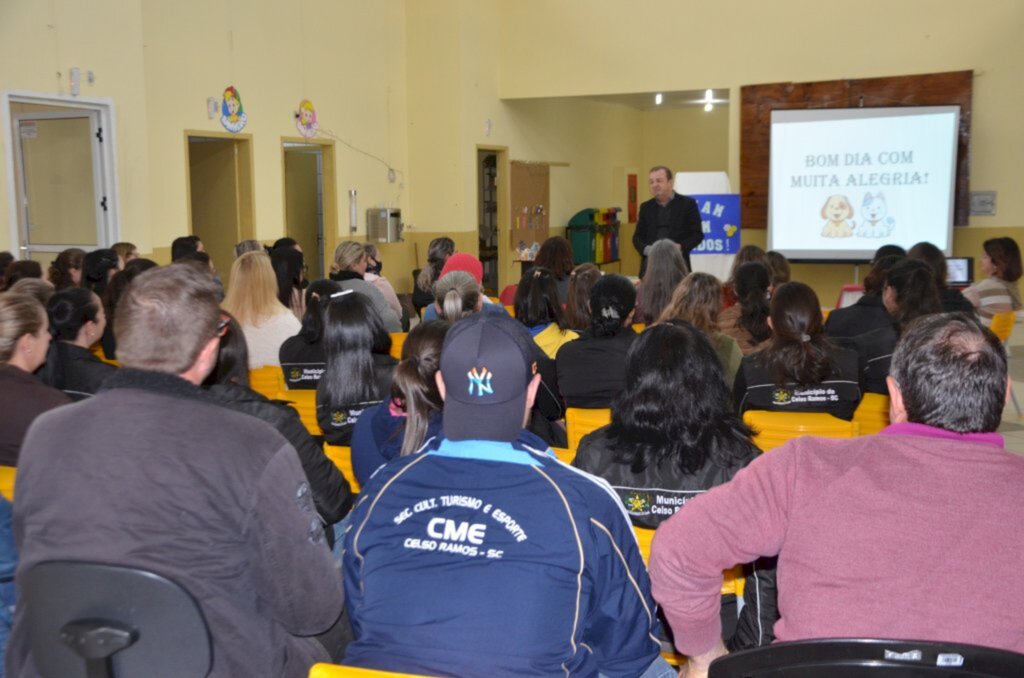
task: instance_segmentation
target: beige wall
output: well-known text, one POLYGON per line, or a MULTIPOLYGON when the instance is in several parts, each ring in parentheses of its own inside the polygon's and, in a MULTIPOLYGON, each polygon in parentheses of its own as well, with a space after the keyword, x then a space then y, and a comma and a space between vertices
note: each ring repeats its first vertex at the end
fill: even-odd
MULTIPOLYGON (((1024 140, 1017 121, 1024 99, 1019 83, 1024 72, 1024 4, 1015 0, 924 0, 818 3, 806 0, 690 2, 672 1, 659 6, 656 17, 616 0, 379 0, 310 0, 300 6, 267 0, 247 5, 221 0, 94 0, 0 1, 0 83, 8 88, 60 95, 67 87, 66 73, 71 64, 96 73, 95 85, 83 84, 83 96, 111 98, 115 105, 122 236, 163 261, 170 241, 187 230, 184 129, 220 131, 219 121, 207 119, 205 101, 231 83, 240 89, 253 139, 257 238, 268 242, 283 234, 281 136, 295 136, 292 113, 303 96, 315 102, 322 128, 395 166, 399 181, 389 184, 384 165, 338 142, 336 183, 339 199, 337 224, 326 224, 328 249, 348 234, 347 190, 359 191, 360 237, 366 208, 384 204, 401 207, 409 229, 406 243, 385 246, 386 269, 399 291, 408 290, 406 270, 422 263, 431 237, 455 234, 461 250, 476 251, 476 147, 507 146, 509 159, 569 163, 551 171, 551 224, 560 225, 582 206, 626 206, 624 174, 638 170, 641 198, 646 198, 645 167, 663 162, 682 170, 728 169, 735 188, 739 187, 739 87, 745 84, 864 77, 969 69, 976 71, 972 121, 972 189, 998 191, 998 216, 972 219, 972 228, 1024 227, 1024 140), (565 97, 641 91, 699 90, 726 87, 735 105, 706 114, 701 109, 644 113, 621 106, 565 97), (841 26, 842 48, 837 50, 835 32, 821 26, 841 26)), ((812 267, 806 275, 823 288, 850 277, 851 269, 812 267)), ((623 271, 636 270, 625 227, 623 271)), ((515 278, 515 268, 504 261, 501 284, 515 278)), ((8 216, 7 189, 0 191, 0 215, 8 216)), ((0 229, 0 250, 10 247, 9 229, 0 229)))
MULTIPOLYGON (((338 195, 346 197, 349 187, 359 190, 360 234, 365 233, 365 208, 389 204, 408 210, 408 129, 406 112, 405 1, 309 0, 300 5, 267 1, 251 4, 203 0, 98 0, 87 3, 68 0, 41 3, 30 0, 6 0, 0 4, 0 82, 6 88, 56 95, 67 89, 66 70, 75 64, 83 71, 82 96, 112 98, 115 107, 122 238, 136 243, 141 251, 162 260, 172 239, 187 232, 186 165, 183 130, 223 131, 218 119, 206 118, 206 97, 220 97, 227 84, 238 87, 249 122, 244 131, 254 137, 256 237, 271 241, 283 233, 283 189, 280 137, 297 135, 292 115, 302 97, 313 100, 321 127, 358 148, 384 159, 398 170, 398 181, 389 184, 385 165, 339 143, 337 166, 338 195), (85 70, 94 70, 96 85, 85 84, 85 70)), ((348 231, 347 203, 340 205, 341 223, 327 225, 328 247, 348 231)), ((7 188, 0 192, 0 214, 7 221, 7 188)), ((0 250, 10 246, 8 229, 0 230, 0 250)), ((0 148, 10 142, 6 133, 0 136, 0 148)))
MULTIPOLYGON (((500 92, 503 97, 534 97, 715 88, 729 88, 734 102, 739 100, 739 87, 746 84, 885 76, 972 69, 975 73, 972 119, 971 186, 973 190, 996 190, 999 194, 999 215, 972 219, 972 226, 1021 226, 1024 222, 1024 162, 1024 137, 1019 130, 1019 112, 1024 104, 1024 41, 1018 39, 1024 29, 1024 4, 1016 0, 994 0, 970 4, 957 0, 870 0, 821 3, 810 0, 778 0, 768 3, 733 0, 710 2, 671 2, 658 5, 656 16, 615 0, 524 0, 500 4, 502 24, 500 92), (627 47, 616 49, 593 49, 596 35, 627 47)), ((729 171, 738 187, 739 137, 739 106, 730 106, 729 171)))

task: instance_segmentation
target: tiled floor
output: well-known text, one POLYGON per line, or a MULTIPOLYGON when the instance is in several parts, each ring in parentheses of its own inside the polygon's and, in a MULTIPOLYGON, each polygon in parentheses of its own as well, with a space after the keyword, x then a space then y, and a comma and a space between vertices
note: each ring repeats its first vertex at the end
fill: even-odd
MULTIPOLYGON (((1013 389, 1017 396, 1018 402, 1024 406, 1024 323, 1018 321, 1010 341, 1011 352, 1010 363, 1010 372, 1013 383, 1013 389)), ((1007 448, 1024 455, 1024 418, 1019 417, 1011 401, 1004 410, 1002 423, 998 431, 1005 436, 1007 448)))

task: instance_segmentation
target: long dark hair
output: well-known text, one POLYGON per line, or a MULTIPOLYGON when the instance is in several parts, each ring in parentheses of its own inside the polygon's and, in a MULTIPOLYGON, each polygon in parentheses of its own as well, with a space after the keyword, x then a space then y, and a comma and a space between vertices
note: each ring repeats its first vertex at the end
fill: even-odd
POLYGON ((755 262, 764 264, 767 268, 767 253, 760 247, 756 245, 750 244, 740 248, 735 257, 731 268, 729 277, 724 285, 735 288, 739 268, 745 264, 755 262))
POLYGON ((777 385, 793 383, 803 387, 816 385, 827 379, 832 370, 832 347, 824 333, 822 315, 818 298, 810 287, 800 282, 788 282, 776 289, 771 300, 770 313, 773 328, 772 339, 768 346, 757 355, 767 373, 773 377, 777 385))
POLYGON ((767 319, 769 315, 768 294, 770 283, 770 276, 767 268, 764 264, 756 262, 750 262, 740 266, 736 272, 735 289, 741 311, 738 323, 745 330, 750 333, 756 343, 763 341, 771 335, 771 330, 768 325, 767 319))
POLYGON ((49 279, 56 290, 77 286, 72 277, 71 270, 77 270, 81 273, 86 252, 79 248, 68 248, 59 253, 50 265, 48 273, 49 279))
POLYGON ((641 284, 642 308, 646 322, 654 322, 669 304, 675 289, 689 272, 684 259, 677 245, 673 241, 665 239, 655 242, 650 251, 647 261, 647 268, 641 284))
POLYGON ((526 272, 521 278, 517 287, 514 303, 515 318, 528 327, 532 327, 553 323, 564 330, 566 326, 565 316, 559 300, 556 284, 552 272, 546 268, 534 267, 526 272))
POLYGON ((272 250, 270 256, 277 282, 278 294, 278 299, 285 307, 292 308, 292 296, 294 290, 301 290, 304 270, 304 260, 303 253, 290 246, 281 246, 272 250))
POLYGON ((222 384, 230 384, 248 388, 250 385, 248 363, 248 349, 244 334, 241 327, 231 314, 225 311, 221 311, 222 321, 226 321, 219 343, 217 361, 215 368, 204 382, 205 385, 222 384))
POLYGON ((436 281, 449 256, 455 252, 455 243, 451 238, 445 237, 432 239, 428 247, 427 263, 420 272, 416 282, 419 289, 425 292, 430 292, 432 284, 436 281))
POLYGON ((571 243, 566 238, 554 235, 543 242, 534 260, 534 267, 543 267, 551 270, 557 280, 563 280, 573 271, 573 256, 571 243))
POLYGON ((602 272, 594 263, 584 263, 577 266, 570 275, 565 312, 568 328, 575 330, 586 330, 590 325, 591 314, 589 309, 590 293, 593 286, 602 276, 602 272))
POLYGON ((894 265, 905 258, 905 255, 884 255, 874 260, 870 271, 864 279, 865 296, 881 296, 884 286, 887 273, 894 265))
POLYGON ((325 316, 324 349, 326 360, 326 367, 319 384, 318 395, 323 394, 328 405, 335 407, 381 400, 386 394, 379 393, 374 371, 373 353, 388 353, 392 342, 370 300, 358 292, 344 291, 331 298, 325 316))
POLYGON ((323 279, 312 282, 305 291, 305 300, 306 308, 302 321, 302 326, 299 334, 307 344, 314 344, 321 341, 324 334, 324 316, 332 294, 341 291, 342 287, 338 282, 328 279, 323 279))
POLYGON ((391 392, 392 397, 407 414, 403 441, 400 454, 404 456, 417 451, 423 445, 431 414, 442 411, 443 403, 435 378, 440 365, 441 351, 445 337, 451 325, 445 321, 434 321, 418 324, 409 334, 402 348, 402 360, 396 368, 393 378, 391 392))
POLYGON ((887 273, 886 285, 894 290, 897 309, 894 315, 894 322, 900 335, 912 321, 921 316, 943 312, 934 270, 927 262, 909 257, 895 264, 887 273))
POLYGON ((721 364, 705 335, 687 322, 673 321, 651 327, 639 335, 628 353, 625 389, 612 405, 612 422, 608 431, 616 452, 616 462, 630 466, 632 473, 641 473, 650 465, 676 464, 683 473, 694 474, 711 461, 727 469, 739 464, 752 453, 751 432, 735 413, 721 364))
POLYGON ((592 288, 590 302, 592 317, 590 329, 594 337, 612 337, 622 331, 626 320, 635 307, 636 291, 632 282, 622 275, 612 274, 600 278, 592 288))

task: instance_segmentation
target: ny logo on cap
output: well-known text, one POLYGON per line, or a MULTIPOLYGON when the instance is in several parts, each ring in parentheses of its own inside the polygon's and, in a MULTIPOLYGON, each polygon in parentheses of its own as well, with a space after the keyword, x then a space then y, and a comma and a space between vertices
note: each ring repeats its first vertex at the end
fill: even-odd
POLYGON ((485 367, 478 372, 477 367, 466 373, 470 381, 468 391, 471 396, 474 392, 474 386, 477 390, 476 396, 481 397, 487 394, 493 394, 493 390, 491 384, 492 373, 485 367))

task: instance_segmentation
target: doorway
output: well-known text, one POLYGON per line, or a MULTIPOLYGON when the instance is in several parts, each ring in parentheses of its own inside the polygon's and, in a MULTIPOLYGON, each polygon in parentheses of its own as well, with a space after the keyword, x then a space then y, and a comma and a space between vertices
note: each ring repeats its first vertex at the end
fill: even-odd
POLYGON ((497 220, 498 210, 497 187, 497 153, 487 150, 477 150, 477 167, 479 199, 478 222, 479 258, 483 266, 483 286, 486 294, 497 296, 498 276, 498 229, 497 220))
POLYGON ((12 181, 10 185, 12 240, 21 258, 34 259, 45 265, 64 249, 74 247, 90 250, 110 245, 118 235, 113 165, 113 141, 109 121, 111 113, 110 104, 91 101, 71 102, 40 95, 5 93, 3 104, 4 128, 11 130, 6 158, 12 181))
POLYGON ((189 232, 200 238, 215 267, 225 284, 229 282, 230 268, 234 259, 234 245, 240 241, 255 238, 253 195, 252 142, 250 135, 224 135, 208 132, 187 132, 189 232))
POLYGON ((334 180, 334 147, 332 141, 323 143, 285 138, 282 142, 282 153, 284 188, 284 210, 285 236, 292 238, 301 246, 308 269, 306 279, 315 280, 324 277, 329 268, 328 257, 332 256, 325 237, 325 228, 334 231, 336 218, 336 188, 334 180))

